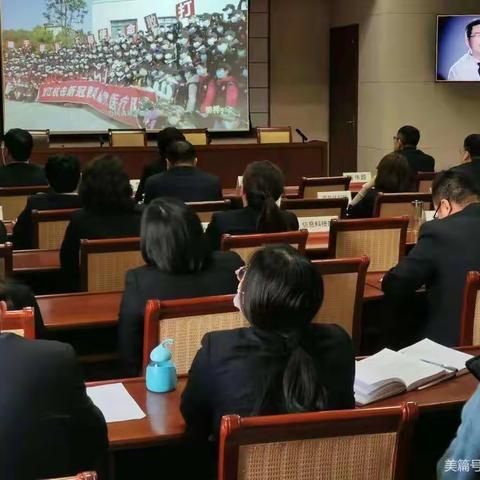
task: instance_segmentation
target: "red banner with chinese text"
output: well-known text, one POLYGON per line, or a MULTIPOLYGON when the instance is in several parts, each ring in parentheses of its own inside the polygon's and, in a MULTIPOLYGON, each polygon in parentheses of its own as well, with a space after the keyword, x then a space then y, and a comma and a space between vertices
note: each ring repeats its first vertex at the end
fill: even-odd
POLYGON ((67 103, 87 105, 115 120, 133 127, 138 127, 138 113, 141 108, 141 101, 148 101, 156 103, 156 94, 137 87, 125 87, 113 85, 108 85, 100 82, 87 80, 74 80, 72 81, 48 82, 41 85, 38 92, 37 101, 41 103, 67 103))
POLYGON ((189 18, 195 16, 195 0, 186 0, 179 3, 177 3, 176 10, 176 15, 178 20, 180 20, 184 18, 189 18))

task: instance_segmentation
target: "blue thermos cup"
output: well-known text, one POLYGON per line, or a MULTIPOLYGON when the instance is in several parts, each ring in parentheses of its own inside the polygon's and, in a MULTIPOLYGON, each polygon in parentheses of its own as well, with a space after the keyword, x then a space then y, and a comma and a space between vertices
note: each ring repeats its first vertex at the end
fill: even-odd
POLYGON ((171 360, 172 354, 170 350, 165 346, 174 344, 174 340, 170 339, 167 339, 151 351, 150 358, 150 362, 147 367, 146 376, 146 385, 148 390, 157 393, 163 393, 171 391, 175 389, 177 384, 177 376, 175 364, 171 360))

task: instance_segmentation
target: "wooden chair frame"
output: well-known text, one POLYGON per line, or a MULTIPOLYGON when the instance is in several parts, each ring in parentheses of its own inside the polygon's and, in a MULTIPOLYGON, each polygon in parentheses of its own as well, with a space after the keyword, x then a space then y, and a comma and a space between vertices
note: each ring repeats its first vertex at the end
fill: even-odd
POLYGON ((303 254, 306 248, 306 244, 308 237, 308 231, 304 230, 300 230, 298 231, 292 231, 276 233, 244 235, 235 235, 223 234, 221 242, 221 250, 231 250, 237 248, 261 247, 268 244, 293 244, 298 245, 298 251, 303 254))
POLYGON ((328 257, 331 258, 336 258, 337 236, 339 232, 351 231, 374 230, 392 229, 396 228, 400 229, 399 261, 405 254, 407 233, 409 218, 405 216, 399 217, 362 219, 342 220, 331 220, 329 236, 328 257))
POLYGON ((359 409, 257 417, 243 418, 237 415, 228 415, 222 417, 220 432, 218 480, 236 480, 238 476, 239 450, 241 446, 252 444, 261 444, 346 436, 398 432, 396 444, 392 479, 384 480, 407 480, 411 443, 415 421, 418 417, 418 408, 415 402, 408 402, 399 407, 373 408, 365 408, 359 409))
POLYGON ((480 288, 480 271, 471 271, 467 273, 464 291, 463 303, 460 326, 460 333, 459 346, 469 346, 473 345, 473 339, 475 319, 475 315, 477 300, 477 295, 480 288))
POLYGON ((340 188, 337 190, 343 190, 348 191, 351 180, 351 177, 338 176, 336 177, 302 177, 302 179, 299 187, 298 198, 303 200, 305 191, 305 187, 310 186, 314 187, 316 186, 320 187, 324 186, 339 185, 340 188))
POLYGON ((431 193, 421 189, 422 182, 430 182, 431 185, 431 183, 437 174, 436 172, 418 172, 417 175, 417 190, 421 193, 431 193))
POLYGON ((21 310, 13 311, 8 311, 3 318, 0 318, 0 332, 7 330, 23 330, 23 337, 27 339, 35 339, 35 328, 34 309, 31 307, 26 307, 21 310))
POLYGON ((317 210, 324 209, 334 209, 339 208, 341 212, 340 218, 344 218, 346 214, 346 210, 348 206, 348 198, 316 199, 305 199, 301 198, 295 199, 289 199, 283 198, 281 204, 281 209, 286 210, 302 210, 313 209, 317 210))
POLYGON ((379 192, 376 197, 373 212, 373 217, 379 217, 381 212, 381 208, 383 204, 408 203, 418 200, 424 203, 429 203, 431 206, 432 200, 432 195, 429 193, 412 192, 398 193, 385 193, 379 192))
MULTIPOLYGON (((117 133, 133 134, 136 133, 143 133, 144 146, 146 147, 147 145, 147 137, 146 130, 145 128, 139 129, 135 129, 132 128, 128 129, 108 129, 108 136, 109 146, 113 148, 113 136, 117 133)), ((124 147, 128 148, 128 145, 124 147)))
POLYGON ((33 139, 33 149, 48 148, 50 143, 50 129, 46 129, 42 130, 38 129, 34 129, 32 130, 28 130, 31 135, 33 139))
POLYGON ((223 199, 225 200, 202 202, 187 202, 186 204, 196 212, 202 222, 205 221, 201 218, 206 214, 210 213, 212 214, 218 211, 225 211, 231 209, 231 203, 232 203, 230 199, 223 199))
MULTIPOLYGON (((287 126, 283 127, 256 127, 257 144, 262 144, 261 137, 263 132, 264 133, 278 133, 282 132, 284 133, 288 132, 289 136, 289 142, 287 143, 292 143, 292 127, 290 126, 287 126)), ((288 142, 284 142, 282 143, 286 143, 288 142)))
POLYGON ((358 273, 353 313, 352 326, 352 340, 357 353, 359 352, 361 339, 361 322, 364 292, 367 272, 370 260, 367 256, 344 259, 316 260, 311 262, 322 277, 332 274, 353 273, 358 273))
POLYGON ((136 237, 125 237, 127 238, 103 239, 82 239, 80 246, 80 285, 82 291, 88 291, 88 255, 93 254, 119 252, 140 251, 140 238, 136 237))
POLYGON ((153 300, 148 300, 145 311, 143 353, 143 366, 144 372, 150 360, 150 352, 158 345, 160 322, 164 319, 188 317, 223 313, 238 312, 238 309, 234 306, 233 301, 234 295, 223 295, 221 296, 203 297, 190 299, 172 300, 167 301, 153 300))
POLYGON ((27 202, 28 197, 37 193, 44 192, 48 192, 50 188, 48 185, 41 185, 37 186, 28 186, 6 187, 0 187, 0 205, 3 205, 3 198, 21 196, 25 197, 25 205, 19 209, 18 213, 12 218, 7 218, 8 214, 5 207, 3 208, 4 220, 14 220, 21 212, 25 206, 27 202))
POLYGON ((8 242, 0 246, 0 259, 4 259, 5 278, 13 277, 13 243, 8 242))
POLYGON ((180 133, 184 134, 188 142, 188 134, 197 135, 201 134, 205 136, 205 143, 198 143, 190 142, 192 145, 197 146, 202 146, 209 145, 211 142, 211 138, 210 140, 208 129, 206 128, 194 128, 190 129, 182 129, 180 133))
POLYGON ((40 242, 40 234, 39 229, 40 223, 55 222, 65 221, 69 221, 73 213, 79 210, 79 208, 72 209, 43 210, 40 211, 38 210, 32 210, 33 236, 33 248, 35 249, 44 248, 39 246, 40 242))

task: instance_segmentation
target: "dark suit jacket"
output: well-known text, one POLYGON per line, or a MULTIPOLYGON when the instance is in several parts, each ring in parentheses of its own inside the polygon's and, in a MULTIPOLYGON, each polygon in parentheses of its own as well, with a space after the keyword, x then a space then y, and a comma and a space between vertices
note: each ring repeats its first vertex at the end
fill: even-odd
POLYGON ((171 274, 163 273, 153 266, 146 265, 129 271, 126 276, 126 284, 120 308, 119 323, 119 349, 126 376, 135 376, 140 375, 142 359, 144 309, 149 299, 167 300, 229 294, 236 293, 238 282, 234 271, 244 264, 240 257, 234 252, 214 252, 209 266, 203 271, 192 274, 171 274))
POLYGON ((349 206, 347 210, 347 214, 349 218, 371 218, 373 215, 374 206, 378 191, 372 188, 366 192, 364 197, 355 205, 349 206))
POLYGON ((0 421, 0 475, 1 480, 27 480, 65 476, 88 470, 100 470, 108 448, 107 429, 103 415, 88 398, 75 354, 71 346, 62 343, 38 340, 30 341, 9 333, 0 335, 0 409, 2 413, 0 421))
POLYGON ((43 167, 35 164, 22 162, 13 162, 1 167, 0 168, 0 187, 29 186, 46 185, 48 184, 43 167))
MULTIPOLYGON (((266 414, 287 413, 283 411, 265 412, 255 412, 255 404, 266 384, 273 381, 274 390, 280 395, 282 388, 282 379, 291 351, 287 346, 284 337, 277 333, 253 328, 243 328, 231 330, 207 333, 202 340, 202 345, 193 362, 188 377, 187 385, 182 396, 181 409, 189 431, 199 438, 205 439, 211 434, 218 438, 221 416, 228 414, 238 414, 242 416, 250 416, 254 413, 266 414)), ((324 386, 327 398, 326 410, 355 408, 353 388, 355 365, 355 358, 351 340, 347 333, 337 325, 312 325, 309 337, 309 353, 314 359, 320 383, 324 386)))
MULTIPOLYGON (((252 234, 259 233, 257 229, 257 222, 261 211, 246 207, 242 209, 217 212, 213 214, 212 219, 207 229, 206 234, 213 249, 220 249, 221 245, 221 239, 223 234, 239 235, 246 234, 252 234)), ((293 213, 286 211, 281 211, 288 227, 288 231, 295 231, 299 229, 298 219, 293 213)))
POLYGON ((18 217, 13 229, 13 241, 14 249, 29 249, 33 248, 33 233, 32 210, 49 210, 66 209, 81 208, 81 200, 78 194, 61 194, 53 192, 51 193, 41 193, 31 196, 28 200, 25 208, 18 217))
POLYGON ((135 194, 135 199, 138 203, 141 201, 145 192, 145 188, 147 180, 154 175, 162 173, 166 171, 166 164, 165 160, 161 161, 160 159, 155 162, 145 166, 143 170, 137 190, 135 194))
POLYGON ((222 200, 222 191, 218 177, 209 174, 195 167, 176 167, 170 169, 163 173, 158 174, 151 177, 147 180, 145 188, 145 203, 149 203, 154 199, 160 197, 172 197, 177 198, 185 202, 190 202, 213 201, 222 200))
POLYGON ((453 168, 453 170, 462 172, 466 174, 472 181, 480 193, 480 158, 475 158, 470 162, 459 165, 453 168))
POLYGON ((398 265, 385 275, 382 286, 387 296, 392 300, 403 302, 419 288, 425 285, 427 290, 428 318, 421 335, 448 346, 458 346, 464 285, 467 272, 473 270, 480 270, 480 202, 468 206, 462 211, 441 220, 435 220, 425 223, 421 228, 418 242, 408 255, 402 259, 398 265))
POLYGON ((420 150, 413 147, 406 147, 398 152, 406 158, 411 168, 416 172, 435 172, 435 161, 433 157, 425 153, 420 150))
POLYGON ((127 211, 106 211, 102 213, 82 209, 74 213, 68 226, 65 235, 61 248, 60 255, 61 265, 66 284, 72 290, 78 289, 80 252, 80 241, 83 239, 96 239, 130 237, 139 237, 140 231, 141 212, 133 208, 127 211))
POLYGON ((8 237, 6 228, 3 222, 0 221, 0 243, 3 244, 7 242, 8 241, 8 237))

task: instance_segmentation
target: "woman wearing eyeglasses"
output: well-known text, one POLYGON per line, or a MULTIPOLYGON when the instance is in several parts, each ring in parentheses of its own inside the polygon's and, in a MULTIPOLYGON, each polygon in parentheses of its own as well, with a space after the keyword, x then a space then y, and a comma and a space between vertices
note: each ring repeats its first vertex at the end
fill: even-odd
POLYGON ((240 283, 234 302, 249 322, 251 327, 206 334, 192 364, 187 385, 182 397, 181 410, 190 432, 200 439, 218 438, 221 415, 236 414, 243 416, 306 412, 333 409, 346 409, 355 407, 353 389, 355 362, 352 342, 347 333, 337 325, 312 323, 323 301, 323 282, 310 261, 289 245, 266 246, 254 254, 246 268, 238 271, 240 283))

